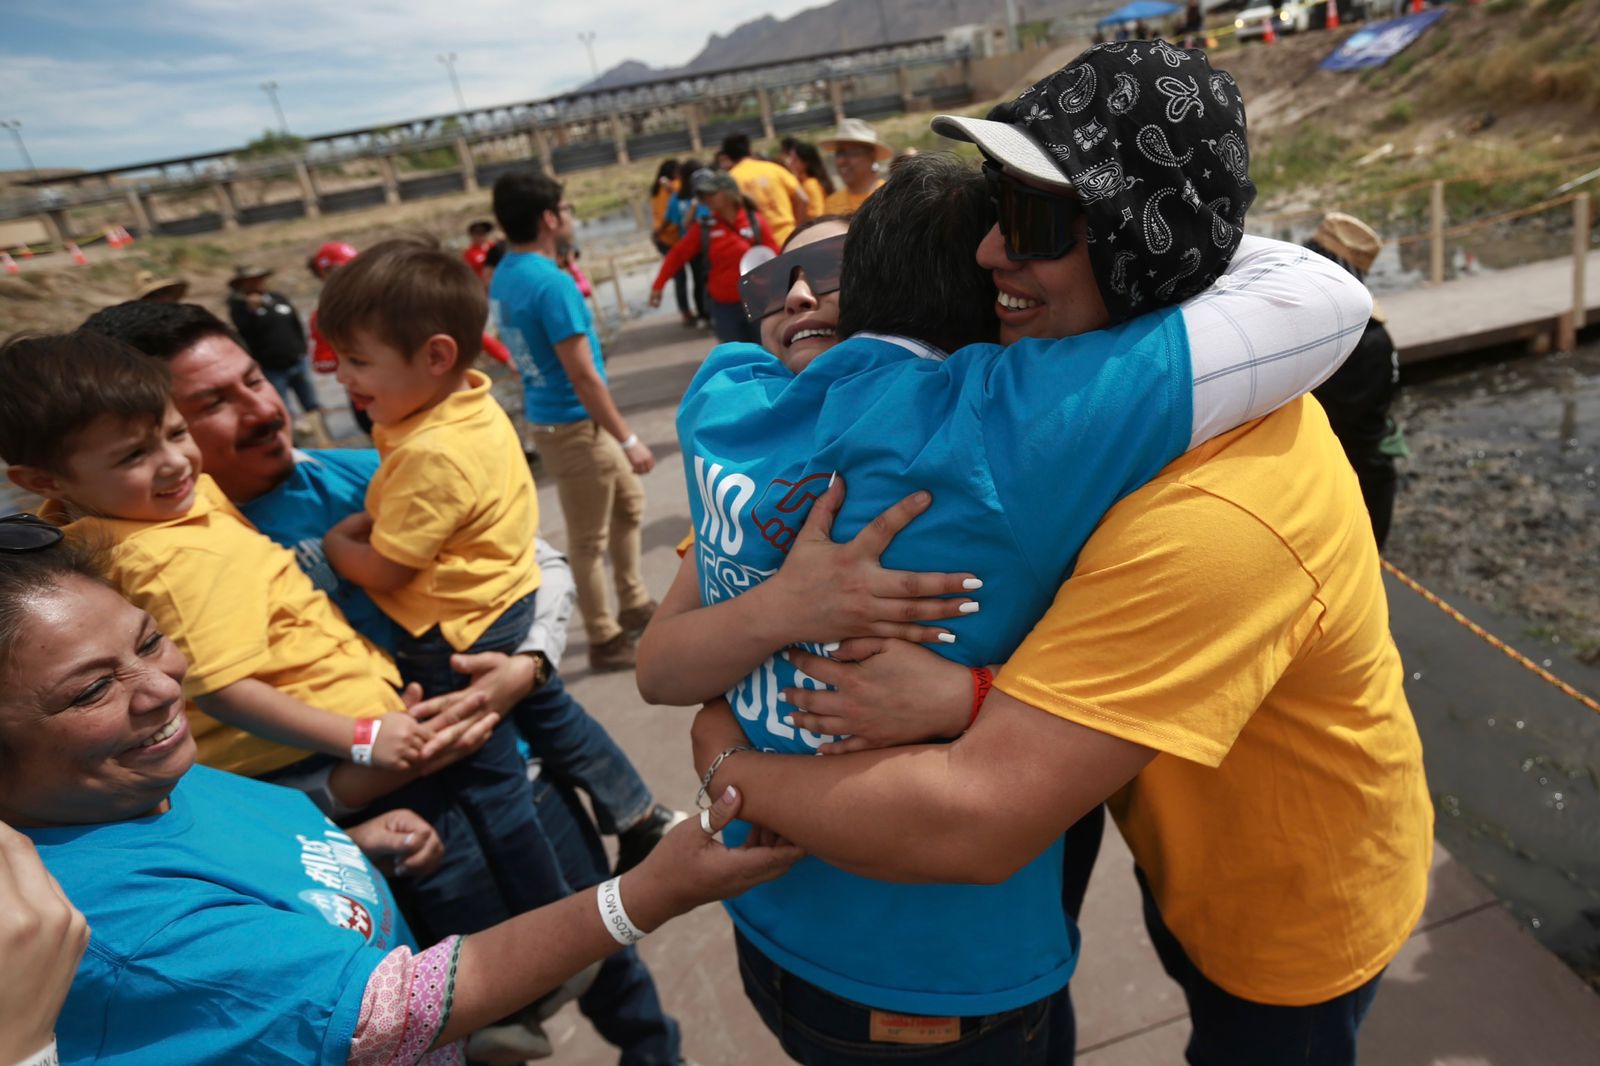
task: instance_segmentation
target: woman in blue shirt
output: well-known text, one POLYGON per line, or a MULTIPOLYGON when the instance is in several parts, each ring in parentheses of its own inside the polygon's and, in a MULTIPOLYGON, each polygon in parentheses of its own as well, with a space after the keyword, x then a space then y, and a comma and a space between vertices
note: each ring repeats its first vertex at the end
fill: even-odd
MULTIPOLYGON (((799 857, 792 847, 726 850, 693 821, 679 828, 637 869, 612 881, 467 937, 452 937, 419 952, 381 874, 424 876, 441 855, 437 838, 421 818, 402 810, 343 830, 327 820, 298 792, 196 766, 181 685, 188 664, 149 617, 102 580, 89 553, 37 518, 16 515, 0 521, 0 819, 27 835, 93 932, 57 1026, 62 1062, 459 1063, 463 1036, 510 1013, 669 918, 778 874, 799 857)), ((721 797, 705 823, 714 832, 737 811, 738 796, 721 797)))

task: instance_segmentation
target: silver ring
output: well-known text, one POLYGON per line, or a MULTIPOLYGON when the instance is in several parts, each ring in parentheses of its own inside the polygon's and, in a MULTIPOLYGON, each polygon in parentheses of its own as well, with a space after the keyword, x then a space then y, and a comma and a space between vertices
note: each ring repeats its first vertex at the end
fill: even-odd
POLYGON ((710 810, 701 810, 700 815, 700 825, 703 831, 709 836, 715 836, 716 832, 711 825, 710 810))

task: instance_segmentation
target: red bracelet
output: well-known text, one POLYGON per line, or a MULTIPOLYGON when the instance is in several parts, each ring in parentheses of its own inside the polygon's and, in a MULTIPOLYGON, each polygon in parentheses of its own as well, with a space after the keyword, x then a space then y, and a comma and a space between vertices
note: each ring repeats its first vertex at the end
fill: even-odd
POLYGON ((973 667, 971 671, 973 682, 973 698, 971 715, 965 729, 970 729, 975 722, 987 696, 992 687, 994 678, 992 671, 985 667, 973 667))

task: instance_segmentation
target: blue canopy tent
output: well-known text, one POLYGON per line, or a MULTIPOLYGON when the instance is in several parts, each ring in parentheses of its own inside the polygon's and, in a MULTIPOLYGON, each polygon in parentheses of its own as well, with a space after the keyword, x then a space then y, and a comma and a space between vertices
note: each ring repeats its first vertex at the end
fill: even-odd
POLYGON ((1175 14, 1183 10, 1181 5, 1160 0, 1132 0, 1132 1, 1099 20, 1096 25, 1102 27, 1145 20, 1154 20, 1175 14))

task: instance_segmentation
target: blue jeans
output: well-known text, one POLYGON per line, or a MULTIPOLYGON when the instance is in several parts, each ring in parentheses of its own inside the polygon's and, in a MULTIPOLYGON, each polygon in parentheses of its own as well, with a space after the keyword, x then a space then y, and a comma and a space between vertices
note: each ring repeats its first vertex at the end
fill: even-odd
POLYGON ((741 342, 760 343, 759 327, 747 319, 742 302, 724 303, 708 297, 710 319, 714 335, 720 343, 741 342))
POLYGON ((1071 1062, 1075 1053, 1075 1019, 1066 989, 1029 1005, 994 1015, 961 1018, 959 1039, 948 1043, 928 1045, 883 1042, 870 1040, 871 1009, 828 992, 782 969, 736 931, 735 936, 740 971, 749 1000, 790 1057, 806 1066, 847 1066, 851 1064, 888 1062, 926 1066, 1055 1066, 1071 1062))
POLYGON ((654 805, 653 795, 629 759, 605 729, 573 697, 557 674, 552 673, 547 683, 515 705, 511 718, 532 752, 542 760, 544 773, 559 784, 588 793, 602 834, 613 835, 631 828, 649 813, 654 805))
MULTIPOLYGON (((654 798, 629 759, 605 730, 577 703, 554 673, 546 684, 514 706, 510 719, 554 780, 589 793, 603 834, 615 834, 631 827, 651 810, 654 798)), ((417 681, 429 697, 462 688, 471 681, 448 666, 453 649, 434 628, 420 638, 402 634, 397 642, 395 657, 406 682, 417 681)), ((535 614, 536 592, 509 607, 468 651, 514 652, 525 637, 535 614)))
MULTIPOLYGON (((634 947, 615 952, 602 963, 593 986, 578 999, 578 1007, 605 1040, 622 1050, 618 1066, 678 1066, 681 1054, 681 1035, 677 1022, 663 1012, 651 975, 634 947)), ((547 841, 557 858, 560 879, 545 887, 559 898, 590 889, 610 876, 607 859, 599 837, 575 795, 541 777, 532 784, 533 804, 547 841)))
POLYGON ((291 391, 298 400, 303 412, 309 413, 320 409, 320 404, 316 396, 308 359, 303 357, 292 366, 287 368, 270 370, 263 368, 263 373, 279 394, 287 409, 291 391))
POLYGON ((1192 1031, 1185 1053, 1189 1066, 1355 1066, 1358 1030, 1375 997, 1382 973, 1353 991, 1322 1003, 1296 1007, 1261 1004, 1230 994, 1206 978, 1190 960, 1178 940, 1165 925, 1144 876, 1136 867, 1147 929, 1165 970, 1183 989, 1190 1010, 1192 1031))

